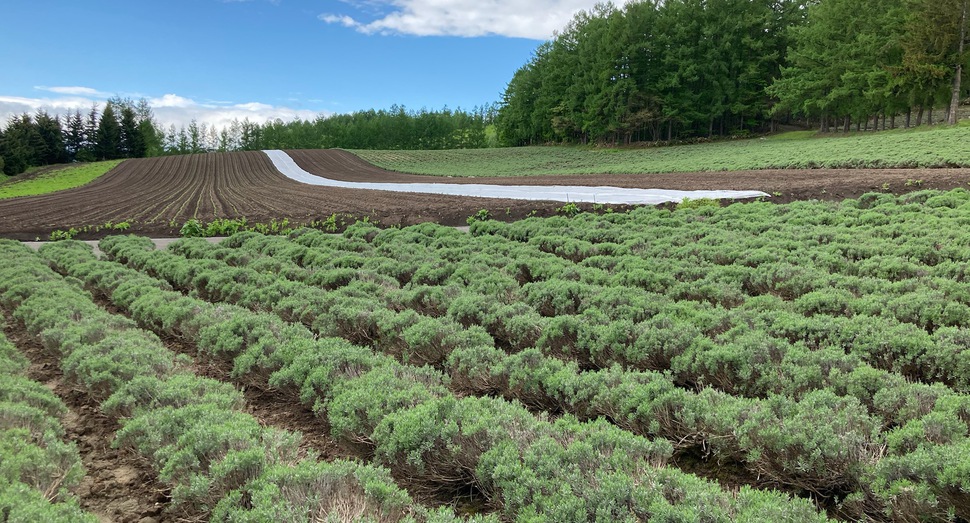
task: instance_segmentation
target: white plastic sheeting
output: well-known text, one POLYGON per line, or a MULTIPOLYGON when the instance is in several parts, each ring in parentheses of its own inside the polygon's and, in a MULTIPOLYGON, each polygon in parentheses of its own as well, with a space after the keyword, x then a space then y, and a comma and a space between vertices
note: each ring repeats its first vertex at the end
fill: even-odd
POLYGON ((280 149, 263 151, 282 174, 295 181, 312 185, 343 188, 476 197, 612 204, 645 204, 652 205, 667 202, 679 202, 685 198, 694 199, 708 198, 715 199, 740 199, 766 197, 766 193, 759 191, 729 191, 725 190, 691 191, 622 188, 605 186, 543 186, 431 183, 398 183, 352 182, 333 180, 309 173, 298 166, 290 156, 280 149))

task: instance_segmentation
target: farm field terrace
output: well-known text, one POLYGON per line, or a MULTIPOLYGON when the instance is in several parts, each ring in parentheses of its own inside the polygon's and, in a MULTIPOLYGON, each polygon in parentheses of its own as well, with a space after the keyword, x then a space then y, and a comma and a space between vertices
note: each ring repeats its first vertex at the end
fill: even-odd
POLYGON ((558 146, 430 151, 352 151, 364 160, 392 171, 438 176, 498 177, 505 176, 535 176, 555 174, 616 174, 715 171, 737 171, 763 169, 848 168, 929 168, 970 166, 970 121, 951 127, 924 127, 912 129, 839 135, 820 135, 798 132, 760 138, 676 146, 614 149, 572 146, 558 146))
MULTIPOLYGON (((160 251, 144 236, 111 236, 101 241, 102 261, 84 244, 64 241, 43 247, 38 255, 5 243, 0 283, 7 318, 50 341, 75 339, 46 329, 62 315, 42 312, 67 298, 50 303, 45 286, 62 286, 60 274, 78 279, 97 300, 81 308, 98 326, 115 325, 129 336, 180 340, 182 355, 202 366, 222 361, 226 386, 278 390, 292 399, 279 410, 302 409, 323 423, 303 423, 304 438, 333 445, 315 466, 287 453, 289 442, 268 452, 267 437, 253 431, 252 448, 272 462, 255 474, 219 476, 224 466, 196 467, 182 460, 178 474, 165 473, 163 452, 154 464, 181 507, 236 516, 270 514, 272 482, 284 477, 307 490, 305 470, 331 476, 356 493, 355 478, 372 477, 391 500, 382 506, 366 488, 357 499, 374 518, 449 521, 454 506, 485 518, 516 520, 539 514, 547 521, 686 519, 948 521, 970 518, 970 270, 970 190, 871 193, 841 202, 749 203, 723 207, 700 201, 670 209, 638 208, 629 212, 474 222, 468 233, 431 223, 383 230, 362 221, 337 235, 302 229, 286 237, 241 232, 217 244, 185 238, 160 251), (270 505, 242 504, 248 493, 270 505), (22 282, 48 273, 37 285, 22 282)), ((104 404, 120 419, 122 443, 151 451, 153 411, 121 407, 145 395, 130 391, 104 404)), ((227 388, 195 415, 210 421, 222 409, 238 413, 240 405, 227 388)), ((165 357, 149 366, 165 382, 187 362, 167 365, 165 357)), ((98 398, 111 398, 117 382, 94 381, 85 387, 98 398)), ((91 369, 72 355, 66 368, 91 369)), ((212 463, 236 459, 216 452, 212 463)), ((299 511, 301 496, 286 498, 299 511)))
MULTIPOLYGON (((178 235, 183 225, 193 218, 205 223, 246 218, 248 224, 269 224, 287 221, 290 225, 338 221, 341 227, 364 217, 390 227, 426 222, 465 226, 467 218, 484 211, 506 221, 531 216, 554 216, 564 203, 461 196, 450 196, 311 186, 293 181, 280 174, 263 151, 244 151, 127 160, 84 186, 42 195, 0 199, 0 236, 23 240, 49 239, 53 233, 76 232, 79 238, 99 238, 118 229, 162 238, 178 235)), ((617 187, 687 190, 760 190, 772 195, 770 201, 781 202, 810 198, 837 199, 855 197, 872 190, 901 193, 918 188, 949 189, 968 186, 970 169, 811 169, 807 170, 765 170, 723 173, 688 173, 637 175, 575 175, 447 179, 451 183, 486 183, 502 185, 607 185, 617 187)), ((346 151, 334 150, 287 151, 299 166, 313 174, 336 180, 375 182, 430 182, 442 178, 396 173, 375 166, 346 151)))

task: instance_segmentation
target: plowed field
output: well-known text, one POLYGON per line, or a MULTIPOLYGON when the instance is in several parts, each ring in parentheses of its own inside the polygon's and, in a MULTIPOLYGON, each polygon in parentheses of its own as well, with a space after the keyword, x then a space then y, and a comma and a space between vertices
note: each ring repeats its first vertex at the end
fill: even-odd
MULTIPOLYGON (((147 235, 173 235, 187 219, 246 218, 252 222, 286 218, 300 222, 328 218, 333 213, 370 217, 386 224, 408 224, 429 221, 455 225, 482 208, 490 209, 494 216, 516 218, 537 210, 539 215, 551 214, 560 203, 394 193, 389 192, 307 186, 290 180, 277 172, 263 152, 236 152, 130 160, 84 187, 41 196, 12 199, 0 202, 0 236, 28 240, 47 236, 52 231, 128 220, 133 223, 130 231, 147 235)), ((904 170, 781 170, 650 175, 557 176, 518 178, 473 179, 428 177, 389 172, 369 164, 344 151, 310 150, 288 152, 303 169, 318 175, 346 181, 482 183, 534 185, 595 185, 692 190, 697 189, 755 189, 775 194, 773 201, 786 202, 799 198, 843 199, 874 190, 887 190, 898 193, 924 188, 948 189, 968 184, 970 169, 904 170)))
MULTIPOLYGON (((47 236, 53 230, 123 221, 132 221, 131 232, 153 235, 172 235, 186 220, 195 217, 206 222, 215 218, 246 218, 252 222, 286 218, 303 222, 316 219, 324 219, 335 213, 369 216, 384 223, 416 223, 429 220, 463 224, 467 217, 483 207, 522 215, 537 207, 531 202, 393 193, 307 186, 292 181, 277 172, 263 152, 222 153, 130 160, 84 187, 42 196, 12 199, 0 202, 0 236, 28 240, 47 236)), ((342 172, 339 163, 332 168, 342 172)))

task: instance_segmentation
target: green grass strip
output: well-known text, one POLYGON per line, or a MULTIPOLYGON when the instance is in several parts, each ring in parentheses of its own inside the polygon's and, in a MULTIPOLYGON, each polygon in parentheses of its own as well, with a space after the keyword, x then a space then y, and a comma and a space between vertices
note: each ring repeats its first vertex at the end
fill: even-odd
POLYGON ((20 180, 16 177, 12 177, 0 185, 0 199, 4 199, 25 196, 41 195, 82 186, 105 174, 125 160, 106 161, 67 166, 53 170, 33 178, 20 180))
POLYGON ((532 176, 558 174, 594 174, 601 173, 624 174, 799 168, 924 168, 970 166, 970 125, 963 123, 956 126, 936 126, 902 130, 825 135, 802 131, 761 138, 664 147, 622 148, 559 146, 433 151, 352 151, 360 157, 378 166, 395 171, 440 176, 532 176))

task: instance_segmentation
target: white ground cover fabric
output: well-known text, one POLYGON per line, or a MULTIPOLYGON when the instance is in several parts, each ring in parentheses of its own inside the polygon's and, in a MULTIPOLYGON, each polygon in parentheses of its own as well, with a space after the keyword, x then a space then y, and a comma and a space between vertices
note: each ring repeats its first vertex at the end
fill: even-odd
POLYGON ((477 197, 611 204, 645 204, 652 205, 667 202, 680 202, 686 198, 693 199, 709 198, 714 199, 739 199, 767 197, 766 193, 759 191, 684 191, 653 189, 637 189, 602 186, 536 186, 514 185, 505 186, 481 184, 348 182, 328 179, 310 173, 300 168, 290 156, 280 149, 263 151, 282 174, 297 182, 313 185, 344 188, 477 197))

